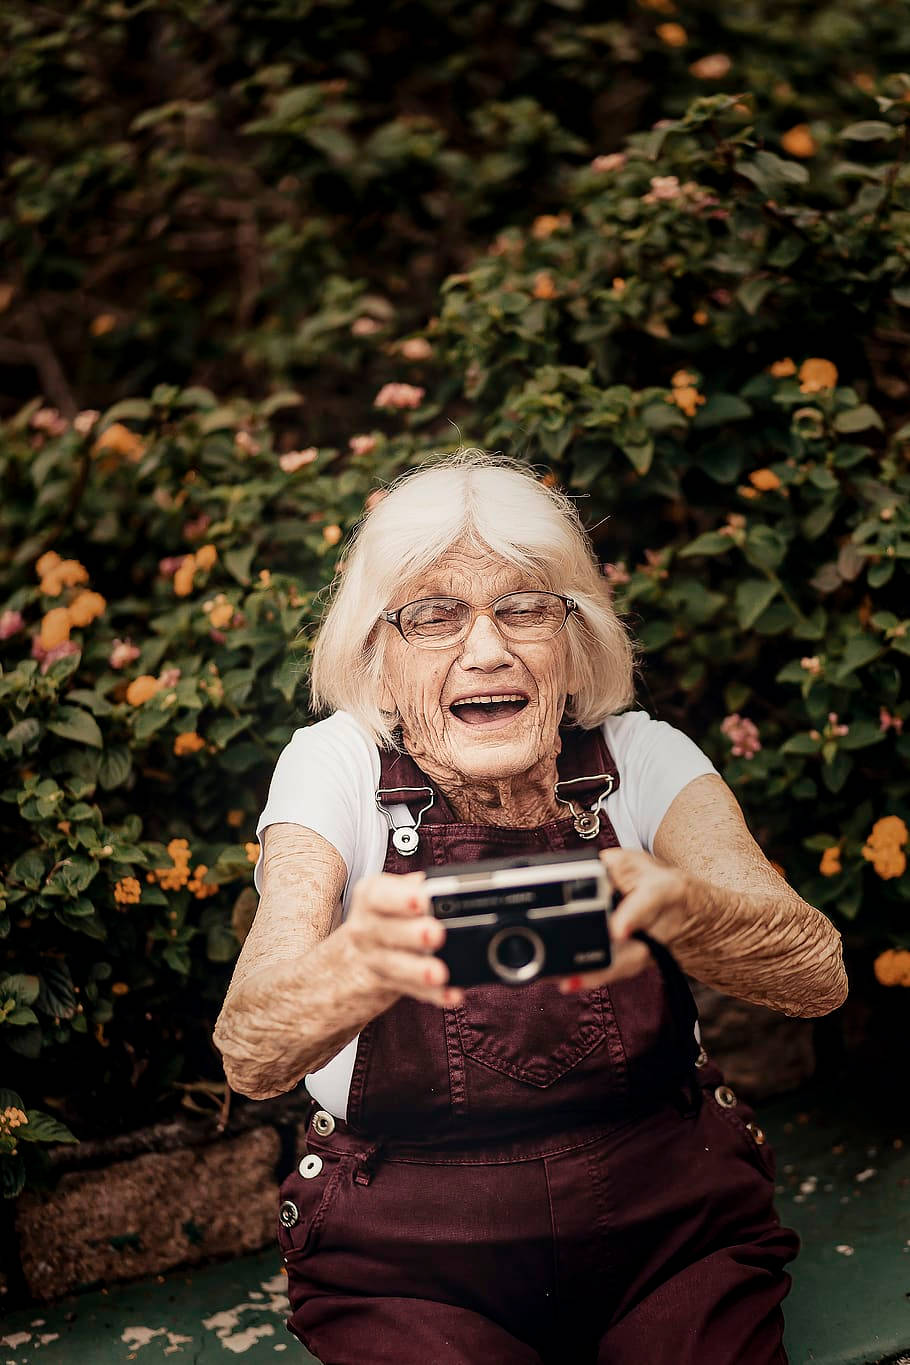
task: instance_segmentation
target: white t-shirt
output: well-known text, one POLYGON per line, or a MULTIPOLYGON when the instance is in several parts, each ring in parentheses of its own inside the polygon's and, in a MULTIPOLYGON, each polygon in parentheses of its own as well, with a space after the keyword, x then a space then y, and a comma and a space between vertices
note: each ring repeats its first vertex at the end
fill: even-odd
MULTIPOLYGON (((255 889, 261 894, 262 832, 270 823, 289 822, 307 826, 332 843, 346 864, 348 876, 343 897, 343 917, 348 914, 353 886, 360 878, 382 871, 388 845, 389 825, 374 803, 380 775, 380 756, 376 744, 350 713, 339 711, 326 719, 296 730, 278 758, 266 802, 255 829, 261 848, 253 874, 255 889)), ((639 710, 607 718, 601 729, 619 772, 619 788, 603 803, 621 847, 652 851, 655 833, 674 798, 693 778, 718 771, 699 747, 680 730, 639 710)), ((344 1120, 358 1040, 357 1036, 322 1068, 303 1077, 307 1090, 323 1108, 344 1120)))

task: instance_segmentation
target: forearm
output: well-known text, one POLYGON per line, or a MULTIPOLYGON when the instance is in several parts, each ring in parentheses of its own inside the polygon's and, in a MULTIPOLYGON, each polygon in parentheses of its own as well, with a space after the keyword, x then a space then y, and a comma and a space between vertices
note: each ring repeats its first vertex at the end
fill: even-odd
POLYGON ((793 893, 791 899, 772 892, 743 892, 716 886, 686 872, 683 913, 680 926, 670 945, 683 971, 723 993, 766 1006, 792 1016, 811 1017, 825 1014, 842 1004, 848 990, 839 934, 827 917, 793 893))
POLYGON ((223 1057, 225 1074, 232 1089, 255 1099, 266 1099, 289 1091, 309 1072, 317 1070, 346 1045, 371 1020, 400 998, 396 992, 378 987, 375 978, 354 951, 344 924, 302 955, 258 971, 227 997, 213 1031, 213 1040, 223 1057))

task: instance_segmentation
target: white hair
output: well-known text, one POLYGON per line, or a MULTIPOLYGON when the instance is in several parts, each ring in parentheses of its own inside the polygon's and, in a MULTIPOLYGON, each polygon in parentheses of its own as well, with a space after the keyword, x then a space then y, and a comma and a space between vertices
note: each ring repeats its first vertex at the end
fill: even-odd
POLYGON ((329 589, 330 602, 319 629, 312 656, 311 697, 316 711, 344 710, 355 716, 380 747, 397 748, 393 718, 378 705, 386 645, 393 627, 380 623, 380 612, 393 602, 402 585, 422 575, 458 543, 493 555, 533 576, 535 585, 574 598, 580 608, 567 621, 569 663, 578 685, 567 701, 566 719, 587 730, 632 704, 638 647, 613 608, 610 590, 572 500, 554 487, 547 487, 526 464, 478 449, 460 449, 399 476, 356 527, 351 546, 329 589))

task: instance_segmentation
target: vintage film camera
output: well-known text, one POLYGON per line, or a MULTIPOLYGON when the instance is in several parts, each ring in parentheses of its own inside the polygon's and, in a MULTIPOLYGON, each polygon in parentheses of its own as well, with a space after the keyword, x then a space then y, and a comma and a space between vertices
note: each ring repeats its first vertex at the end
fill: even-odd
POLYGON ((452 985, 467 986, 495 983, 521 985, 539 977, 570 974, 603 968, 611 962, 608 915, 620 900, 598 855, 580 851, 515 857, 433 867, 425 872, 431 914, 446 924, 446 941, 437 954, 448 964, 452 985))

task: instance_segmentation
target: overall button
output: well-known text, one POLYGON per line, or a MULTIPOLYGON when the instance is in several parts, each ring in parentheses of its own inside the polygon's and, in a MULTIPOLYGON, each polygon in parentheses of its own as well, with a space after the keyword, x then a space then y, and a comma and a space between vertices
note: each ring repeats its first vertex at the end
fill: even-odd
POLYGON ((286 1227, 291 1227, 297 1223, 299 1216, 298 1208, 293 1202, 288 1200, 281 1203, 279 1211, 279 1221, 286 1227))
POLYGON ((753 1138, 757 1145, 763 1145, 766 1141, 766 1136, 763 1130, 756 1123, 749 1121, 745 1126, 753 1138))
POLYGON ((694 1064, 698 1068, 703 1068, 708 1063, 708 1055, 703 1047, 699 1047, 694 1064))
POLYGON ((714 1092, 714 1096, 717 1103, 722 1107, 727 1108, 731 1108, 737 1104, 737 1097, 730 1087, 721 1085, 717 1087, 714 1092))
POLYGON ((324 1110, 317 1110, 313 1116, 312 1121, 312 1126, 319 1135, 326 1136, 332 1134, 335 1128, 335 1120, 332 1114, 324 1110))
POLYGON ((323 1168, 323 1164, 322 1159, 317 1155, 313 1154, 309 1154, 302 1158, 298 1166, 298 1169, 301 1176, 307 1179, 311 1179, 319 1175, 323 1168))

